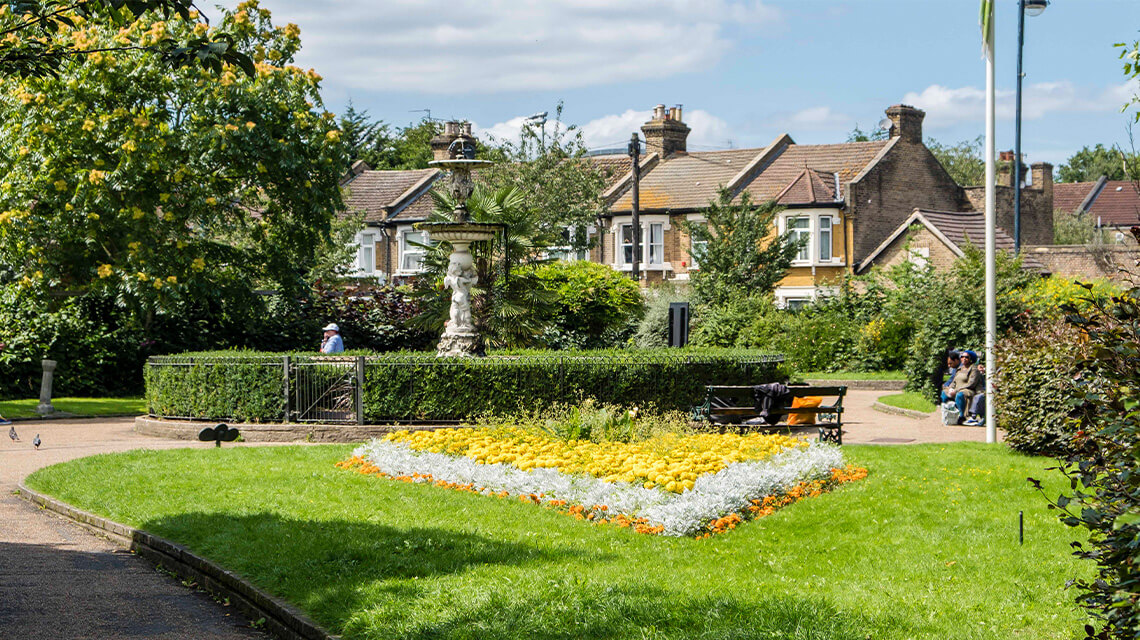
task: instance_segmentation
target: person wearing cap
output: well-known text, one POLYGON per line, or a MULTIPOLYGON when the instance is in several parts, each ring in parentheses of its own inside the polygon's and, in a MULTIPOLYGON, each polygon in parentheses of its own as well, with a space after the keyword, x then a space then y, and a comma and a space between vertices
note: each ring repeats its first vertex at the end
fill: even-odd
POLYGON ((323 329, 324 335, 321 345, 320 351, 325 354, 343 353, 344 349, 344 345, 343 340, 340 334, 339 326, 335 323, 330 323, 323 329))
POLYGON ((964 423, 967 415, 967 410, 973 397, 980 391, 979 384, 981 378, 976 365, 977 357, 975 352, 968 350, 960 351, 961 364, 946 391, 946 397, 952 398, 959 413, 958 424, 964 423))

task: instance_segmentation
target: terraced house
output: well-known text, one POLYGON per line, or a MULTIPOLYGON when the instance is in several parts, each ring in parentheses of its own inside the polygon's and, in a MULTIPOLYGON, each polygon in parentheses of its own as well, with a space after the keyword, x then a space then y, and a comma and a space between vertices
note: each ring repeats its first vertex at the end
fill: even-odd
MULTIPOLYGON (((702 221, 702 213, 722 185, 738 196, 746 191, 755 202, 774 200, 785 207, 778 220, 778 233, 788 230, 809 239, 775 294, 780 305, 795 306, 834 291, 841 274, 863 272, 883 260, 895 258, 918 211, 932 212, 925 219, 973 221, 983 187, 963 187, 955 183, 924 144, 922 136, 923 110, 898 104, 885 110, 891 126, 886 140, 801 146, 785 133, 763 148, 689 152, 685 145, 690 128, 684 123, 682 110, 658 105, 651 120, 642 126, 647 149, 642 161, 639 204, 643 247, 641 265, 648 282, 685 281, 699 266, 699 250, 679 227, 679 220, 702 221)), ((592 259, 620 270, 632 269, 632 172, 619 179, 607 194, 610 213, 603 221, 592 259)), ((1048 244, 1052 237, 1052 167, 1046 163, 1032 165, 1034 184, 1023 191, 1023 243, 1048 244)), ((998 226, 1012 228, 1012 199, 1009 185, 999 187, 998 226)), ((960 234, 941 234, 950 254, 959 253, 962 241, 981 244, 983 239, 960 234)), ((907 259, 925 260, 930 247, 911 248, 907 259)))
MULTIPOLYGON (((792 307, 834 292, 841 275, 862 273, 876 265, 908 260, 945 265, 961 254, 965 242, 981 245, 978 210, 984 198, 983 186, 958 186, 922 141, 923 110, 898 104, 885 110, 890 123, 888 138, 875 141, 801 146, 785 133, 763 148, 689 152, 682 108, 658 105, 642 128, 647 147, 640 164, 641 269, 646 284, 668 281, 685 282, 699 267, 700 251, 678 224, 683 220, 701 222, 703 213, 723 185, 737 197, 748 192, 754 202, 774 200, 784 207, 776 229, 808 240, 775 294, 779 304, 792 307), (928 233, 911 229, 915 225, 927 225, 928 233)), ((365 227, 358 236, 357 274, 385 278, 412 276, 420 270, 424 237, 411 226, 429 216, 432 200, 427 195, 440 176, 438 170, 372 171, 359 162, 344 182, 348 207, 365 215, 365 227)), ((622 271, 633 270, 632 165, 625 155, 603 155, 590 158, 614 174, 604 195, 609 210, 589 232, 595 245, 587 258, 622 271)), ((1022 214, 1023 244, 1032 245, 1052 242, 1052 166, 1046 163, 1031 164, 1032 184, 1023 190, 1022 214)), ((1006 174, 998 187, 999 247, 1012 247, 1012 177, 1006 174)), ((432 141, 433 151, 441 158, 460 125, 451 122, 445 132, 432 141)))

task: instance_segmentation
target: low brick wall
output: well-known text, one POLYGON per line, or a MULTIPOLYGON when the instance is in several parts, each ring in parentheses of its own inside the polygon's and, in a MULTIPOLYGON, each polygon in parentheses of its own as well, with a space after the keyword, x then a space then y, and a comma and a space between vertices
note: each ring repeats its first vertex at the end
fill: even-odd
POLYGON ((336 640, 340 636, 333 636, 316 624, 297 608, 258 589, 245 579, 176 543, 78 509, 49 496, 36 492, 20 484, 17 491, 24 499, 71 520, 84 528, 108 539, 156 565, 173 572, 183 579, 191 580, 216 597, 228 599, 231 604, 252 620, 264 619, 266 630, 282 640, 336 640))
MULTIPOLYGON (((279 424, 225 423, 230 427, 238 429, 245 442, 306 442, 349 443, 362 442, 402 430, 429 430, 459 426, 454 424, 442 424, 426 425, 418 424, 396 425, 339 425, 291 423, 279 424)), ((172 439, 197 441, 199 432, 204 428, 216 425, 218 421, 169 420, 147 416, 136 417, 134 430, 143 435, 172 439)))
POLYGON ((1027 246, 1022 249, 1044 264, 1055 277, 1078 279, 1110 278, 1116 280, 1124 280, 1126 275, 1120 272, 1120 268, 1136 270, 1136 261, 1140 258, 1140 248, 1134 245, 1109 245, 1091 248, 1085 245, 1053 245, 1027 246))

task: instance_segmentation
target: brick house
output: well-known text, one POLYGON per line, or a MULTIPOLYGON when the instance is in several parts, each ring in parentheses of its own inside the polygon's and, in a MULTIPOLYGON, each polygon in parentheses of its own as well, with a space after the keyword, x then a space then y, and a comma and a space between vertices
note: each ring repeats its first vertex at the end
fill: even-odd
MULTIPOLYGON (((677 223, 682 219, 699 222, 704 209, 723 185, 736 195, 747 191, 756 203, 774 199, 786 208, 779 216, 778 233, 789 229, 808 238, 807 245, 775 292, 778 304, 794 306, 834 291, 839 276, 876 263, 870 257, 901 228, 906 229, 916 210, 944 212, 948 215, 972 213, 983 187, 963 187, 955 183, 922 141, 923 110, 899 104, 885 110, 891 125, 887 140, 801 146, 785 133, 764 148, 687 152, 686 139, 690 128, 684 124, 682 109, 657 106, 651 120, 643 126, 647 150, 641 164, 640 203, 643 253, 641 263, 647 282, 685 281, 696 268, 691 241, 677 223)), ((620 270, 630 270, 632 256, 631 173, 627 173, 608 190, 609 213, 601 222, 592 259, 620 270)), ((1052 241, 1052 166, 1046 163, 1032 164, 1033 185, 1022 190, 1023 241, 1031 244, 1052 241)), ((1009 233, 1012 224, 1012 181, 998 187, 998 224, 1009 233)))
POLYGON ((1132 236, 1127 232, 1130 227, 1140 224, 1140 193, 1135 182, 1127 181, 1111 181, 1102 175, 1096 182, 1060 183, 1054 186, 1054 206, 1056 210, 1088 217, 1096 222, 1097 226, 1114 229, 1121 234, 1120 242, 1133 242, 1132 236))

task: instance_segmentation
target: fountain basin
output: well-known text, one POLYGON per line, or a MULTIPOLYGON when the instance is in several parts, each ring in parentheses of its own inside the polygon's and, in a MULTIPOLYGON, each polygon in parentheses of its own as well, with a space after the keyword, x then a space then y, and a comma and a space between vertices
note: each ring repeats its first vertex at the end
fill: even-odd
POLYGON ((502 225, 495 223, 455 222, 424 222, 412 225, 418 230, 426 231, 433 241, 462 242, 474 242, 491 240, 502 227, 502 225))

